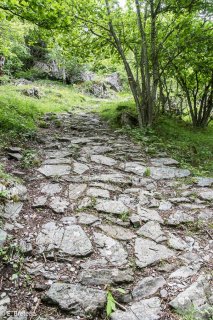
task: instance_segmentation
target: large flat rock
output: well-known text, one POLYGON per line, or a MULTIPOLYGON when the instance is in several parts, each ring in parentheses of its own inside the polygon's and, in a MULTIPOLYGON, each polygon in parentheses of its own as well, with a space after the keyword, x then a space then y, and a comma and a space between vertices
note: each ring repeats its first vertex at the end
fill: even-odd
POLYGON ((44 301, 48 303, 57 305, 60 309, 67 312, 71 315, 80 317, 84 317, 87 319, 94 319, 99 309, 103 309, 106 302, 106 292, 101 290, 87 287, 80 284, 55 283, 54 283, 47 292, 43 298, 43 302, 44 301))
POLYGON ((38 171, 47 177, 51 177, 60 176, 69 175, 71 171, 71 167, 68 165, 44 165, 38 169, 38 171))
POLYGON ((55 251, 59 251, 66 254, 73 256, 86 256, 90 254, 93 250, 91 242, 84 231, 80 226, 76 225, 71 225, 59 226, 54 222, 50 222, 42 226, 42 230, 38 235, 36 240, 36 244, 40 253, 44 252, 55 251))
POLYGON ((112 314, 110 319, 113 320, 156 320, 160 319, 161 307, 160 299, 156 297, 153 297, 153 298, 142 300, 131 305, 132 306, 127 309, 127 311, 117 311, 112 314))
POLYGON ((131 282, 134 280, 133 273, 131 269, 126 269, 122 270, 115 268, 112 269, 106 268, 99 269, 101 268, 97 269, 87 269, 81 272, 79 279, 82 284, 94 286, 105 285, 107 285, 115 283, 126 283, 131 282))
POLYGON ((109 236, 115 239, 126 241, 132 240, 132 239, 136 237, 136 235, 131 231, 129 229, 118 226, 112 225, 100 225, 99 228, 105 233, 109 236))
POLYGON ((135 246, 136 264, 139 268, 143 268, 156 263, 162 260, 164 260, 172 257, 176 255, 175 254, 174 251, 170 250, 170 249, 163 245, 157 244, 153 241, 152 240, 144 239, 137 238, 135 242, 135 246))
POLYGON ((95 208, 98 212, 99 211, 107 213, 111 213, 120 215, 124 213, 129 211, 128 207, 124 205, 125 204, 121 201, 117 200, 99 200, 97 204, 96 203, 95 208))
MULTIPOLYGON (((177 295, 177 297, 173 299, 170 303, 170 306, 177 310, 177 311, 181 312, 190 310, 190 308, 195 308, 193 309, 197 310, 201 309, 204 305, 208 304, 208 297, 210 297, 211 293, 210 276, 206 275, 201 275, 194 283, 185 290, 177 295)), ((201 319, 203 318, 198 318, 201 319)))
POLYGON ((100 233, 95 232, 94 235, 94 241, 97 245, 99 249, 101 256, 105 257, 113 266, 121 266, 126 264, 127 262, 128 253, 127 252, 119 241, 113 239, 100 233))
POLYGON ((101 155, 92 155, 91 157, 91 161, 96 163, 99 164, 100 164, 108 166, 113 166, 118 163, 117 162, 117 161, 109 157, 101 155))

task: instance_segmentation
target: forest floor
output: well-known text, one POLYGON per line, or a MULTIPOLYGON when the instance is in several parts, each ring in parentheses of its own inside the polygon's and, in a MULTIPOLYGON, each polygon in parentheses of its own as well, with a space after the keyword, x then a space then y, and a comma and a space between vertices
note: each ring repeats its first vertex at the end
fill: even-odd
POLYGON ((213 236, 212 232, 213 178, 191 177, 189 170, 180 167, 179 163, 162 151, 151 157, 142 146, 133 141, 127 134, 111 128, 96 114, 79 112, 48 113, 42 117, 42 126, 38 130, 35 140, 23 148, 17 148, 16 142, 1 155, 1 162, 6 169, 7 175, 2 174, 0 189, 1 205, 0 254, 2 262, 0 280, 0 319, 20 320, 39 319, 99 319, 107 319, 106 310, 107 304, 108 318, 114 320, 142 320, 213 319, 212 307, 213 300, 211 290, 213 236), (110 313, 114 307, 114 298, 117 311, 110 313))

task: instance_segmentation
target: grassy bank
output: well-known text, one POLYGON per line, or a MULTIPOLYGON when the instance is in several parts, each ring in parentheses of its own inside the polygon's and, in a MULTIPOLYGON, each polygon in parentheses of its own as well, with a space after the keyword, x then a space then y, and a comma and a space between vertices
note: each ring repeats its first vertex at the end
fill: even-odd
MULTIPOLYGON (((190 123, 184 122, 176 118, 162 117, 156 121, 151 129, 145 129, 143 130, 136 127, 131 129, 127 127, 121 128, 134 138, 137 142, 142 143, 148 154, 154 156, 161 152, 165 152, 170 156, 180 161, 182 167, 188 168, 192 171, 194 175, 200 175, 213 176, 213 123, 206 129, 199 130, 197 129, 193 129, 190 123)), ((124 109, 131 114, 136 115, 134 104, 130 100, 118 103, 109 103, 102 106, 100 110, 100 113, 104 119, 108 120, 113 126, 118 127, 120 126, 119 120, 124 109)))
POLYGON ((12 84, 0 86, 0 143, 1 147, 8 140, 12 140, 18 136, 20 139, 24 137, 32 136, 36 130, 39 119, 45 112, 56 112, 71 111, 77 107, 85 107, 96 102, 91 98, 78 93, 73 87, 64 85, 60 83, 48 81, 40 81, 27 85, 16 86, 12 84), (41 95, 41 99, 25 96, 22 91, 33 87, 37 87, 41 95))

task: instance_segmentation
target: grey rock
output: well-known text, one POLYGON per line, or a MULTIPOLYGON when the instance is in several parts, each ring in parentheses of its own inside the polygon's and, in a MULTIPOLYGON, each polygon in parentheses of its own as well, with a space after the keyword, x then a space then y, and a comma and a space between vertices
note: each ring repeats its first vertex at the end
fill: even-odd
POLYGON ((163 245, 157 244, 153 241, 152 240, 136 238, 135 245, 136 264, 139 268, 143 268, 145 267, 166 259, 173 257, 175 255, 174 251, 173 251, 169 249, 165 246, 163 245))
POLYGON ((129 184, 131 181, 130 177, 119 173, 110 173, 108 174, 103 174, 92 176, 84 177, 85 181, 89 181, 93 182, 94 181, 99 182, 103 182, 119 184, 129 184))
POLYGON ((58 305, 61 310, 69 312, 70 315, 85 317, 88 319, 93 319, 98 311, 99 310, 103 309, 106 301, 106 292, 98 289, 91 288, 78 284, 54 283, 43 298, 45 302, 53 304, 58 305))
POLYGON ((156 221, 160 223, 163 223, 163 220, 157 211, 152 209, 143 208, 139 206, 138 207, 138 215, 139 215, 141 220, 146 222, 151 220, 152 221, 156 221))
POLYGON ((174 235, 175 234, 170 233, 168 239, 168 243, 169 247, 173 248, 171 249, 181 250, 185 250, 188 246, 186 242, 182 239, 181 238, 174 235))
POLYGON ((22 160, 23 156, 22 154, 18 153, 8 153, 8 155, 9 159, 13 159, 18 161, 22 160))
POLYGON ((23 201, 27 200, 27 190, 26 186, 25 186, 21 184, 15 184, 11 189, 10 187, 8 194, 10 197, 11 198, 16 197, 18 200, 23 201))
POLYGON ((110 198, 110 194, 108 190, 106 190, 98 188, 90 187, 87 191, 87 196, 94 197, 106 198, 110 198))
POLYGON ((151 176, 152 178, 158 180, 163 179, 167 179, 182 178, 186 177, 190 175, 190 171, 186 169, 181 169, 169 167, 152 167, 150 168, 151 176))
POLYGON ((0 229, 0 246, 1 248, 4 244, 7 238, 7 234, 4 230, 0 229))
POLYGON ((71 167, 68 165, 45 165, 38 169, 38 171, 47 177, 51 177, 60 176, 69 175, 71 171, 71 167))
POLYGON ((86 190, 87 189, 87 185, 85 184, 70 184, 69 187, 69 199, 72 200, 76 200, 82 196, 86 190))
POLYGON ((43 226, 41 231, 38 235, 36 241, 38 248, 40 253, 58 250, 63 253, 73 256, 86 256, 90 254, 93 250, 91 242, 81 227, 77 225, 71 225, 60 227, 54 222, 49 222, 43 226))
POLYGON ((183 266, 178 269, 172 273, 169 277, 170 278, 187 278, 192 276, 196 274, 197 274, 201 267, 201 265, 199 264, 194 264, 193 266, 193 264, 189 266, 183 266))
POLYGON ((213 190, 209 190, 207 191, 203 191, 199 193, 199 197, 203 200, 209 201, 213 201, 213 190))
POLYGON ((50 183, 42 185, 41 192, 47 195, 50 195, 51 196, 61 192, 62 188, 60 185, 61 184, 55 183, 50 183))
POLYGON ((64 213, 67 208, 68 208, 69 204, 69 202, 67 200, 57 196, 57 197, 52 198, 49 204, 49 207, 56 213, 64 213))
POLYGON ((194 217, 193 217, 190 215, 181 211, 178 211, 174 213, 169 216, 167 223, 170 225, 178 225, 182 223, 187 223, 194 222, 194 217))
POLYGON ((34 199, 34 201, 32 205, 33 208, 37 208, 44 207, 46 205, 47 201, 47 197, 45 196, 39 196, 38 198, 34 199))
POLYGON ((89 169, 90 168, 86 165, 82 163, 76 162, 74 162, 73 165, 73 171, 76 173, 81 175, 82 174, 88 171, 89 169))
POLYGON ((8 202, 3 208, 3 206, 1 207, 0 205, 0 216, 1 216, 7 219, 15 220, 19 215, 22 209, 23 205, 23 203, 21 202, 8 202))
POLYGON ((91 161, 96 163, 99 164, 100 164, 108 166, 113 166, 117 164, 117 161, 109 157, 108 157, 101 155, 92 155, 91 157, 91 161))
POLYGON ((0 319, 4 319, 4 317, 7 311, 8 307, 8 306, 10 303, 10 298, 6 295, 2 297, 1 295, 0 302, 0 319))
POLYGON ((115 72, 110 75, 106 77, 106 83, 109 84, 111 89, 116 91, 118 92, 122 90, 122 85, 119 73, 117 72, 115 72))
POLYGON ((213 178, 199 177, 194 178, 196 179, 196 182, 199 187, 211 187, 213 184, 213 178))
POLYGON ((113 320, 158 320, 160 319, 161 307, 160 299, 156 297, 151 298, 143 300, 136 302, 129 307, 126 312, 122 311, 117 311, 112 314, 110 319, 113 320))
POLYGON ((97 286, 102 285, 107 285, 115 283, 128 283, 133 281, 134 279, 132 270, 130 269, 121 270, 117 269, 111 269, 105 268, 103 269, 89 269, 85 270, 80 274, 79 278, 81 283, 87 285, 97 286))
POLYGON ((135 214, 132 214, 129 219, 130 219, 130 221, 135 228, 140 227, 141 223, 141 219, 139 215, 135 214))
POLYGON ((121 266, 126 264, 128 255, 122 244, 118 241, 111 238, 100 233, 95 232, 94 235, 94 241, 97 245, 102 256, 106 258, 113 266, 121 266))
POLYGON ((109 236, 115 239, 122 240, 131 240, 137 236, 132 232, 126 228, 120 227, 121 226, 107 225, 100 225, 99 228, 105 233, 109 236))
POLYGON ((127 206, 125 206, 123 202, 114 200, 99 200, 97 204, 96 206, 95 204, 95 208, 98 212, 99 211, 107 213, 111 213, 120 215, 124 213, 129 212, 129 210, 127 206))
POLYGON ((160 224, 156 221, 150 221, 148 222, 140 228, 137 232, 138 235, 143 236, 149 238, 150 238, 156 242, 161 242, 167 239, 164 232, 162 230, 160 224))
POLYGON ((178 294, 179 295, 175 298, 169 303, 171 307, 172 307, 180 312, 191 310, 189 309, 193 307, 197 310, 198 310, 204 305, 209 302, 208 301, 208 296, 211 290, 210 283, 210 277, 207 275, 200 275, 198 279, 184 291, 178 294))
POLYGON ((128 162, 126 163, 122 166, 121 167, 124 171, 136 174, 140 176, 144 176, 145 170, 146 172, 146 167, 140 164, 141 163, 133 162, 128 162))
POLYGON ((180 163, 179 162, 171 158, 152 158, 151 161, 152 165, 157 166, 176 166, 180 163))
POLYGON ((61 221, 64 225, 72 225, 77 223, 77 221, 76 217, 71 217, 73 216, 69 217, 65 217, 61 218, 60 222, 61 221))
POLYGON ((163 287, 166 283, 165 279, 161 276, 157 277, 147 277, 143 279, 133 288, 132 293, 134 299, 138 299, 150 297, 148 296, 155 294, 159 289, 163 287))
POLYGON ((78 223, 80 224, 91 225, 93 224, 101 221, 102 220, 98 217, 97 216, 85 213, 81 212, 83 213, 79 213, 78 216, 78 223))
POLYGON ((172 203, 168 201, 161 201, 159 206, 159 210, 163 211, 167 211, 171 209, 172 207, 172 203))

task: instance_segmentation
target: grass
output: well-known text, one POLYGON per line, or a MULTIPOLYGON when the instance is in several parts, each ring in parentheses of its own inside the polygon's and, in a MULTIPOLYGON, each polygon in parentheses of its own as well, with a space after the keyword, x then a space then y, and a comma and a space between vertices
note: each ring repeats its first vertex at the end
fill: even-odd
MULTIPOLYGON (((204 129, 194 129, 189 122, 185 122, 177 118, 161 116, 154 124, 152 128, 145 129, 141 129, 137 127, 132 128, 126 127, 122 129, 135 139, 138 142, 142 144, 150 156, 154 157, 160 153, 165 152, 171 157, 172 157, 179 161, 182 167, 190 169, 194 175, 198 175, 213 176, 213 124, 210 124, 208 128, 204 129)), ((104 119, 108 120, 115 128, 120 126, 119 120, 123 111, 124 110, 136 117, 136 112, 134 104, 130 99, 123 102, 119 101, 105 104, 100 108, 100 113, 104 119)))
POLYGON ((16 86, 12 84, 0 85, 0 145, 3 146, 8 143, 8 139, 14 141, 18 136, 20 139, 25 137, 28 138, 33 137, 39 124, 40 120, 39 119, 42 115, 48 112, 54 112, 54 113, 66 111, 71 111, 77 107, 85 107, 89 105, 97 103, 95 99, 78 93, 73 87, 56 82, 53 82, 45 80, 34 82, 30 85, 16 86), (34 87, 38 88, 41 95, 41 99, 37 99, 33 97, 28 97, 22 94, 22 90, 34 87))

